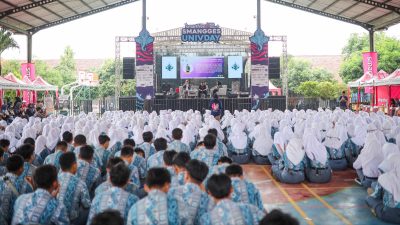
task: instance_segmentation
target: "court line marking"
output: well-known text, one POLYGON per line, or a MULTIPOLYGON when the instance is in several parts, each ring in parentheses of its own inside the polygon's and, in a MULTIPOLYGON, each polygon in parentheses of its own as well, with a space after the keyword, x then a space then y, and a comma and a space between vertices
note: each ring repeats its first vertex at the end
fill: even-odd
POLYGON ((296 211, 300 214, 307 223, 307 224, 311 225, 315 225, 314 223, 300 207, 290 196, 283 188, 272 176, 263 166, 262 168, 263 170, 271 180, 274 184, 288 200, 292 205, 296 211))
POLYGON ((334 208, 328 203, 323 199, 315 192, 309 187, 306 184, 302 183, 300 184, 308 191, 318 200, 327 208, 334 214, 341 219, 344 223, 348 225, 352 225, 352 223, 345 217, 334 208))

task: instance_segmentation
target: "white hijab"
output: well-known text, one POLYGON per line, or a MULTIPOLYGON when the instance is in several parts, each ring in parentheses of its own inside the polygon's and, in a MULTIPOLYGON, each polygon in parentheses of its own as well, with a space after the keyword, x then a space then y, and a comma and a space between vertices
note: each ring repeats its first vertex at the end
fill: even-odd
POLYGON ((59 129, 57 128, 51 128, 49 133, 47 137, 46 146, 51 150, 52 150, 56 147, 57 143, 59 140, 59 129))
POLYGON ((384 173, 386 173, 390 171, 395 168, 398 163, 399 165, 400 159, 400 153, 395 153, 391 154, 380 163, 378 167, 384 173))
POLYGON ((309 159, 318 161, 322 164, 325 164, 328 159, 327 152, 325 146, 317 140, 315 136, 308 130, 306 130, 303 139, 303 143, 305 151, 309 159))
POLYGON ((385 143, 383 146, 382 151, 384 160, 385 159, 389 157, 389 155, 396 153, 400 153, 399 149, 397 145, 392 143, 385 143))
POLYGON ((335 149, 340 149, 340 148, 342 144, 339 137, 338 130, 336 129, 331 129, 327 132, 326 137, 326 138, 323 144, 327 147, 335 149))
POLYGON ((264 126, 260 124, 258 124, 254 129, 254 130, 252 133, 255 140, 253 144, 253 149, 259 153, 260 155, 265 156, 272 152, 272 146, 273 142, 269 132, 266 131, 264 126))
POLYGON ((298 138, 292 138, 289 142, 285 152, 288 158, 294 165, 297 165, 304 159, 305 153, 304 149, 303 151, 302 139, 298 138))
POLYGON ((394 169, 378 177, 378 183, 387 191, 392 194, 394 199, 396 202, 400 202, 400 164, 397 163, 394 169))
POLYGON ((38 155, 46 148, 47 138, 43 135, 41 135, 36 139, 35 144, 35 154, 38 155))
POLYGON ((229 137, 229 139, 231 142, 234 148, 239 149, 243 149, 247 147, 248 142, 246 133, 243 131, 241 126, 233 126, 232 131, 229 137))
POLYGON ((361 161, 361 167, 364 168, 371 168, 371 170, 374 170, 376 167, 376 171, 372 172, 377 173, 379 164, 383 161, 382 147, 378 140, 375 138, 371 137, 370 140, 367 141, 365 146, 358 157, 356 161, 361 161))

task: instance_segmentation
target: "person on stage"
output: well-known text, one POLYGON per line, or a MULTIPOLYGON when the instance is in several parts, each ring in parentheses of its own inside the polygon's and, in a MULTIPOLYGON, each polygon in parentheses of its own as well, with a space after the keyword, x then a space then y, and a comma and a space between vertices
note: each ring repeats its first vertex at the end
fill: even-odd
POLYGON ((204 93, 204 96, 207 96, 207 87, 205 82, 201 82, 198 89, 199 90, 198 93, 198 97, 201 98, 204 93))
POLYGON ((188 98, 188 95, 191 88, 191 84, 190 84, 189 80, 186 80, 184 84, 183 85, 184 98, 188 98))

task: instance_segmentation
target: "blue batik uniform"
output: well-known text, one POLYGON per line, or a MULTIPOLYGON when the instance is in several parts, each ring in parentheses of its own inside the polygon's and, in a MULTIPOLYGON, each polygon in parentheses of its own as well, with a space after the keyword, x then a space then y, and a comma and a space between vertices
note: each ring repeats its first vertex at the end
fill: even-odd
POLYGON ((333 160, 341 159, 345 158, 345 143, 338 149, 327 147, 326 148, 328 152, 330 160, 331 159, 335 159, 333 160))
POLYGON ((2 166, 0 166, 0 176, 4 176, 7 172, 7 171, 6 167, 2 166))
POLYGON ((11 156, 10 155, 8 152, 4 152, 3 156, 3 160, 1 161, 0 162, 0 166, 6 166, 7 159, 11 156))
POLYGON ((130 170, 130 180, 131 182, 139 187, 140 187, 141 183, 140 182, 139 171, 137 167, 133 164, 132 163, 128 165, 127 162, 126 164, 130 170))
POLYGON ((152 146, 153 145, 147 142, 145 142, 141 144, 137 147, 140 148, 145 152, 145 158, 147 161, 149 157, 156 153, 156 151, 154 147, 152 146))
POLYGON ((179 186, 184 185, 185 181, 185 172, 179 172, 179 173, 173 176, 171 176, 171 187, 175 187, 179 186))
POLYGON ((264 210, 263 204, 262 201, 261 196, 258 189, 256 188, 254 184, 246 180, 238 178, 239 177, 234 177, 230 179, 232 180, 233 192, 231 196, 231 198, 234 202, 243 203, 247 203, 256 206, 259 210, 264 210))
POLYGON ((177 200, 163 192, 159 190, 151 190, 145 198, 139 201, 130 209, 127 222, 127 225, 174 225, 181 224, 179 217, 177 200))
MULTIPOLYGON (((395 208, 400 209, 400 202, 395 201, 392 193, 391 193, 387 191, 377 182, 377 184, 375 187, 374 192, 370 196, 376 199, 380 199, 383 201, 383 205, 388 208, 395 208)), ((393 182, 397 182, 399 181, 395 181, 393 182)))
MULTIPOLYGON (((98 186, 95 191, 95 196, 96 196, 110 189, 112 186, 111 182, 107 180, 98 186)), ((139 187, 136 185, 130 182, 124 187, 124 190, 129 193, 137 195, 136 194, 137 192, 139 187)))
POLYGON ((60 191, 56 199, 64 205, 68 214, 70 221, 74 220, 78 218, 80 209, 89 209, 91 204, 89 192, 85 183, 76 176, 70 173, 66 172, 60 172, 58 175, 58 180, 60 184, 60 191))
POLYGON ((190 154, 191 150, 190 150, 189 146, 184 143, 183 143, 179 140, 176 140, 172 141, 172 142, 168 144, 168 150, 175 150, 177 152, 185 152, 190 154))
POLYGON ((227 148, 223 142, 218 139, 217 138, 217 142, 218 152, 221 158, 223 156, 228 156, 227 148))
POLYGON ((191 159, 196 159, 205 163, 206 163, 210 170, 217 164, 220 157, 220 156, 217 150, 210 150, 203 148, 196 150, 191 153, 191 159))
POLYGON ((131 208, 138 200, 136 196, 129 193, 118 187, 112 187, 105 192, 96 195, 91 206, 88 220, 87 224, 90 225, 91 221, 95 215, 109 209, 112 209, 120 212, 121 215, 124 219, 125 223, 128 216, 129 211, 131 208))
POLYGON ((12 218, 13 212, 13 207, 14 203, 18 196, 18 195, 32 192, 33 190, 32 188, 25 179, 18 179, 16 175, 12 173, 8 173, 4 176, 0 178, 0 225, 6 225, 10 224, 12 218), (14 193, 7 183, 5 182, 4 177, 7 177, 13 186, 14 186, 18 193, 14 193))
POLYGON ((68 146, 67 150, 68 149, 67 151, 72 152, 74 152, 74 148, 75 149, 73 145, 71 144, 67 144, 68 146))
POLYGON ((150 156, 147 160, 147 169, 151 169, 153 167, 162 167, 164 166, 164 162, 163 158, 164 150, 161 150, 150 156))
POLYGON ((210 203, 210 199, 208 195, 203 191, 202 191, 198 185, 191 183, 184 184, 185 185, 170 189, 169 194, 170 195, 177 200, 178 204, 179 213, 179 217, 182 224, 189 225, 200 225, 200 217, 208 211, 210 203))
POLYGON ((60 150, 58 150, 54 153, 49 155, 45 158, 44 163, 45 165, 49 164, 50 165, 54 165, 57 169, 57 171, 59 171, 61 167, 60 166, 59 160, 61 156, 64 153, 60 150))
POLYGON ((78 159, 78 167, 76 175, 78 177, 83 181, 84 181, 88 189, 91 196, 95 195, 94 194, 94 191, 98 184, 100 183, 101 179, 100 173, 99 169, 96 168, 84 160, 78 159))
POLYGON ((34 193, 26 194, 20 196, 16 201, 14 207, 14 215, 12 221, 12 225, 27 224, 37 224, 48 225, 52 224, 63 225, 68 225, 70 222, 66 211, 63 205, 56 200, 47 190, 41 189, 37 189, 34 193))
POLYGON ((252 205, 241 203, 236 203, 228 199, 220 200, 216 205, 210 212, 206 213, 201 217, 200 224, 205 225, 258 225, 260 220, 264 217, 264 212, 252 205))
POLYGON ((146 163, 145 159, 137 154, 134 154, 133 157, 131 164, 137 167, 139 174, 140 179, 144 179, 146 176, 147 171, 146 167, 146 163))
POLYGON ((103 147, 101 146, 95 149, 95 154, 97 155, 97 159, 100 160, 100 163, 97 163, 102 165, 101 168, 99 168, 102 174, 105 174, 106 172, 106 166, 111 155, 111 151, 109 151, 103 147))
POLYGON ((119 141, 117 142, 110 148, 111 156, 114 157, 116 153, 120 151, 122 148, 122 143, 119 141))

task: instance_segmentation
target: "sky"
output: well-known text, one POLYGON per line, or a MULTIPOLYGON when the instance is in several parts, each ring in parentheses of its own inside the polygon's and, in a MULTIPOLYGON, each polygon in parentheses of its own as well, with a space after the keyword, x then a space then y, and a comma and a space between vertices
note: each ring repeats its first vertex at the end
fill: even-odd
MULTIPOLYGON (((40 31, 33 36, 33 59, 58 59, 62 54, 66 46, 71 46, 75 54, 75 59, 93 59, 114 58, 115 36, 135 36, 139 34, 142 25, 141 18, 142 3, 139 1, 114 9, 50 28, 40 31)), ((346 23, 268 2, 262 0, 261 9, 261 25, 266 35, 288 35, 288 53, 294 55, 339 55, 351 33, 367 33, 365 29, 358 26, 346 23)), ((147 0, 147 28, 150 33, 181 27, 186 23, 190 24, 212 22, 224 27, 253 32, 256 28, 256 0, 147 0)), ((2 57, 6 59, 26 59, 27 45, 26 37, 21 35, 14 35, 21 48, 4 51, 2 57)), ((135 56, 135 48, 133 43, 123 43, 121 47, 121 57, 135 56)), ((281 43, 273 41, 270 45, 270 55, 277 56, 281 54, 281 43)), ((400 24, 387 29, 386 33, 391 36, 400 38, 400 24)))

